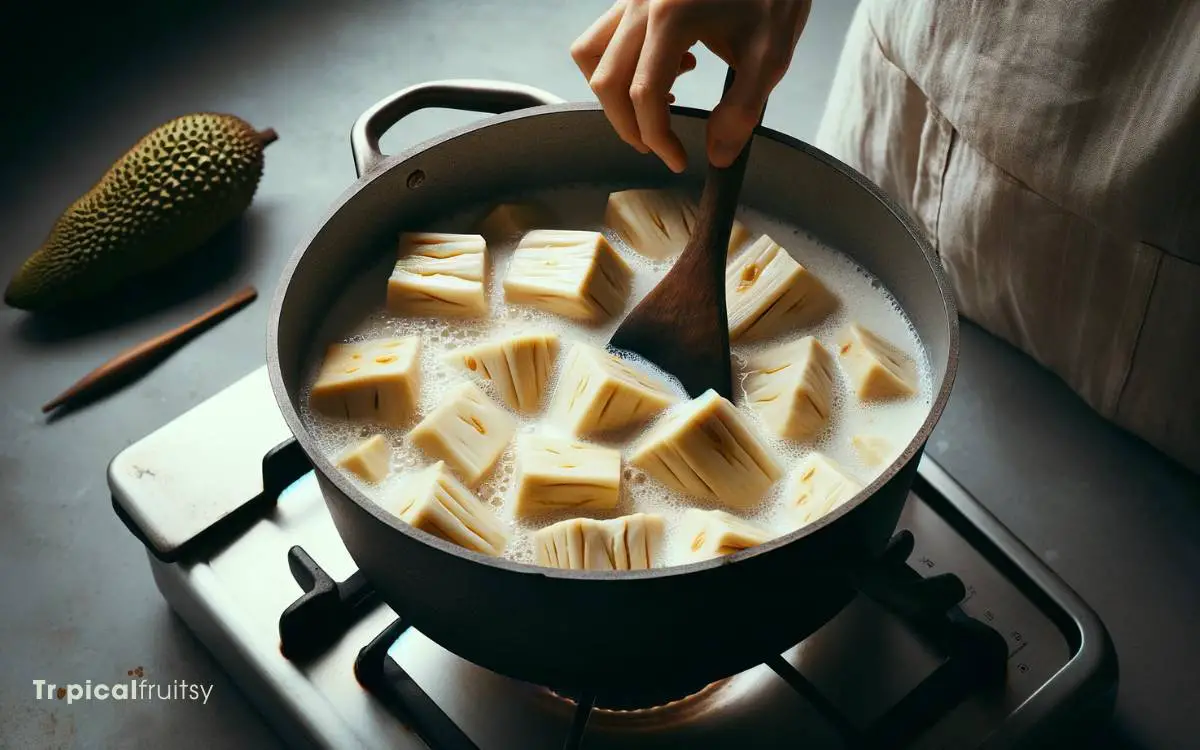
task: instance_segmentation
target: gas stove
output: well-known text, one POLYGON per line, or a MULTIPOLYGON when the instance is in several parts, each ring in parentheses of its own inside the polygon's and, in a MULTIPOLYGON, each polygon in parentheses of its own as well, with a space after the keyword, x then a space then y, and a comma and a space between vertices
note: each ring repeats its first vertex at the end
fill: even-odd
POLYGON ((830 747, 992 748, 1058 746, 1081 740, 1111 712, 1117 684, 1117 661, 1106 630, 1089 607, 929 458, 924 459, 897 535, 884 555, 903 576, 861 585, 859 597, 826 625, 784 654, 771 655, 762 665, 684 695, 668 695, 650 705, 600 702, 590 693, 567 695, 507 678, 464 661, 416 631, 379 599, 340 541, 303 453, 292 439, 274 401, 264 367, 119 453, 108 469, 114 509, 147 550, 154 581, 169 604, 216 657, 287 745, 296 747, 527 750, 542 748, 757 748, 830 747))

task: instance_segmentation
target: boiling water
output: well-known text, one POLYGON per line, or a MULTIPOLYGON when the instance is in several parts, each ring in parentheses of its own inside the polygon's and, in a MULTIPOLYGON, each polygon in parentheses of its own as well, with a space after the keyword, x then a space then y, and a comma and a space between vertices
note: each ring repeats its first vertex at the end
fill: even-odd
MULTIPOLYGON (((776 339, 733 347, 736 401, 788 472, 813 450, 832 457, 864 485, 872 481, 909 442, 929 412, 932 387, 929 363, 916 332, 895 300, 880 282, 846 256, 823 245, 803 231, 752 210, 742 209, 738 216, 756 236, 767 233, 822 280, 842 301, 838 311, 815 327, 787 332, 776 339), (904 400, 864 406, 851 396, 844 374, 835 367, 835 394, 828 428, 813 441, 799 442, 774 438, 752 409, 740 405, 744 364, 755 352, 804 335, 813 335, 836 357, 838 336, 852 322, 858 322, 906 351, 917 362, 920 385, 918 395, 904 400), (865 465, 850 441, 857 434, 887 439, 891 452, 880 466, 865 465)), ((502 335, 532 330, 553 331, 561 336, 559 363, 576 340, 603 348, 621 320, 589 328, 530 308, 504 305, 502 283, 515 241, 489 247, 491 318, 478 321, 394 318, 383 309, 384 289, 394 261, 394 248, 382 253, 381 263, 352 284, 314 339, 318 342, 416 335, 422 339, 422 382, 418 414, 424 415, 468 376, 444 361, 448 351, 502 335), (363 300, 379 300, 373 312, 362 314, 363 300)), ((380 485, 359 484, 366 495, 386 509, 404 475, 429 462, 403 439, 407 430, 351 423, 310 412, 307 387, 301 398, 301 417, 330 458, 367 436, 382 432, 392 446, 392 474, 380 485)), ((634 271, 628 311, 662 278, 673 261, 655 262, 635 252, 601 224, 607 192, 592 188, 566 188, 530 197, 554 208, 563 228, 601 230, 634 271)), ((626 462, 619 506, 609 511, 586 511, 593 518, 610 518, 634 512, 659 513, 667 520, 659 565, 673 565, 685 546, 672 539, 682 513, 688 507, 729 509, 712 502, 674 493, 626 462)), ((512 535, 504 556, 532 563, 531 531, 579 513, 575 511, 518 520, 512 514, 513 442, 475 493, 508 524, 512 535)), ((794 529, 781 512, 779 494, 786 484, 786 475, 753 511, 738 514, 781 535, 794 529)), ((414 231, 470 232, 489 206, 480 206, 414 231)), ((623 456, 651 424, 593 442, 621 449, 623 456)), ((542 415, 518 418, 518 431, 553 430, 542 415)), ((679 384, 646 361, 637 360, 634 365, 652 373, 687 398, 679 384)), ((324 347, 315 346, 306 384, 314 381, 324 347)), ((555 371, 547 391, 551 394, 558 378, 555 371)), ((489 393, 491 383, 479 383, 489 393)))

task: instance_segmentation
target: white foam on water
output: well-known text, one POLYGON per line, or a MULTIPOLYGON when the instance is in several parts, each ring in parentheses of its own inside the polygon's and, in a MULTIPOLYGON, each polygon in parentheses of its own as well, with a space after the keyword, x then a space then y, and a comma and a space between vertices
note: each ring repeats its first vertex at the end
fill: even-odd
MULTIPOLYGON (((661 514, 667 522, 660 565, 676 564, 687 546, 674 538, 685 508, 721 508, 782 534, 794 530, 782 512, 781 496, 792 468, 814 451, 820 451, 839 463, 865 485, 886 468, 892 457, 879 466, 867 466, 850 443, 855 434, 883 437, 897 456, 921 426, 930 408, 933 377, 928 360, 913 325, 881 282, 850 259, 799 229, 752 210, 742 209, 738 217, 756 234, 768 234, 811 271, 842 301, 837 311, 819 324, 769 340, 733 346, 735 394, 740 403, 745 362, 758 351, 807 335, 815 336, 836 358, 839 338, 851 322, 859 323, 906 351, 917 363, 920 386, 917 396, 899 401, 864 406, 850 393, 844 373, 838 367, 829 427, 812 441, 798 442, 773 437, 753 410, 739 406, 784 468, 785 475, 751 511, 738 511, 671 491, 629 463, 624 463, 620 504, 613 510, 587 513, 594 518, 609 518, 636 512, 661 514)), ((382 309, 382 294, 391 262, 384 262, 350 286, 346 296, 381 300, 379 307, 324 338, 346 341, 414 335, 422 339, 419 415, 426 414, 469 377, 446 360, 451 351, 499 336, 537 330, 558 333, 563 341, 547 394, 552 394, 564 354, 575 341, 603 348, 623 316, 601 326, 585 326, 529 308, 504 305, 502 282, 516 240, 490 247, 490 318, 478 321, 396 318, 382 309)), ((379 486, 357 483, 370 498, 388 510, 405 474, 429 464, 429 460, 404 440, 408 427, 387 428, 348 422, 314 413, 307 408, 308 393, 320 363, 319 351, 310 365, 299 413, 325 453, 332 457, 371 434, 384 434, 392 449, 392 474, 379 486)), ((570 187, 532 196, 553 208, 563 227, 601 231, 635 272, 626 312, 645 296, 669 269, 671 261, 650 261, 600 224, 607 192, 589 187, 570 187)), ((531 563, 533 559, 531 532, 579 512, 513 519, 514 443, 510 444, 491 473, 473 491, 508 524, 512 536, 504 557, 531 563)), ((428 228, 432 231, 469 232, 482 207, 473 207, 428 228)), ((591 440, 620 449, 627 460, 632 445, 653 423, 629 432, 591 440)), ((558 429, 545 418, 546 405, 534 416, 515 415, 519 432, 558 429)), ((639 357, 627 356, 632 365, 655 376, 683 396, 679 383, 639 357)), ((474 381, 495 398, 491 384, 474 381)))

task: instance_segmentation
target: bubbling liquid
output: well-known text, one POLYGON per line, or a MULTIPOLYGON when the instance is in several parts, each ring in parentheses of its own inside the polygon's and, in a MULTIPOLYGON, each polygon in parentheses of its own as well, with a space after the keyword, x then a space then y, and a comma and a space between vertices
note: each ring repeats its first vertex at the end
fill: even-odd
MULTIPOLYGON (((811 453, 818 450, 839 463, 864 486, 872 481, 916 434, 930 409, 932 389, 931 367, 915 328, 883 284, 849 258, 795 227, 744 207, 738 217, 755 235, 768 234, 811 271, 842 301, 837 311, 815 326, 786 332, 770 340, 732 346, 736 404, 779 460, 786 474, 751 511, 739 511, 670 490, 627 462, 631 446, 664 415, 636 429, 590 441, 622 450, 623 459, 620 503, 609 511, 586 511, 591 518, 610 518, 637 512, 662 514, 666 528, 657 567, 678 564, 686 546, 674 540, 684 509, 724 509, 781 535, 795 530, 782 512, 781 493, 793 468, 811 453), (836 357, 838 337, 851 322, 859 323, 904 350, 916 362, 919 384, 917 395, 898 401, 865 405, 853 397, 841 367, 835 368, 833 401, 828 427, 813 440, 802 442, 778 438, 766 429, 756 412, 741 403, 745 361, 761 350, 811 334, 836 357), (879 436, 893 449, 886 463, 867 466, 851 444, 853 435, 879 436)), ((489 245, 489 291, 491 316, 483 321, 393 317, 382 306, 383 291, 394 260, 393 248, 381 253, 384 261, 352 284, 315 341, 352 341, 413 335, 421 337, 421 386, 418 415, 424 415, 468 376, 445 361, 451 351, 497 337, 535 330, 557 332, 561 338, 560 354, 540 413, 531 416, 517 415, 518 433, 556 429, 545 421, 545 409, 553 394, 563 356, 576 341, 604 348, 623 316, 599 326, 587 326, 529 308, 504 304, 502 283, 516 241, 489 245), (363 299, 379 299, 378 307, 366 315, 354 314, 363 299)), ((300 416, 324 453, 332 459, 352 445, 373 434, 383 434, 392 448, 391 475, 377 486, 354 480, 369 498, 387 510, 404 475, 430 462, 404 439, 409 427, 391 428, 349 422, 310 411, 307 398, 324 352, 323 345, 314 348, 300 404, 300 416)), ((634 271, 628 312, 661 280, 673 261, 657 262, 639 254, 601 224, 607 192, 593 187, 570 187, 527 196, 552 208, 562 227, 601 231, 634 271)), ((514 519, 512 498, 515 441, 511 441, 492 471, 473 492, 509 526, 510 539, 503 556, 516 561, 533 562, 532 531, 579 514, 578 510, 514 519)), ((477 206, 429 226, 412 228, 424 231, 469 232, 488 206, 477 206)), ((653 375, 687 398, 679 382, 643 359, 630 357, 634 366, 653 375)), ((489 382, 475 382, 503 406, 489 382)))

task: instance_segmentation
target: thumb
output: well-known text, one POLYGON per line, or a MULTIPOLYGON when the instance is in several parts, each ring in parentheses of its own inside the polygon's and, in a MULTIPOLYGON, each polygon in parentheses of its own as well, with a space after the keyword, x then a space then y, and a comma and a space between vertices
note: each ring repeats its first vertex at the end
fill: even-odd
POLYGON ((726 168, 735 160, 750 137, 761 116, 774 81, 763 67, 747 66, 740 70, 736 70, 733 83, 714 109, 709 121, 707 135, 707 148, 710 162, 717 167, 726 168))

